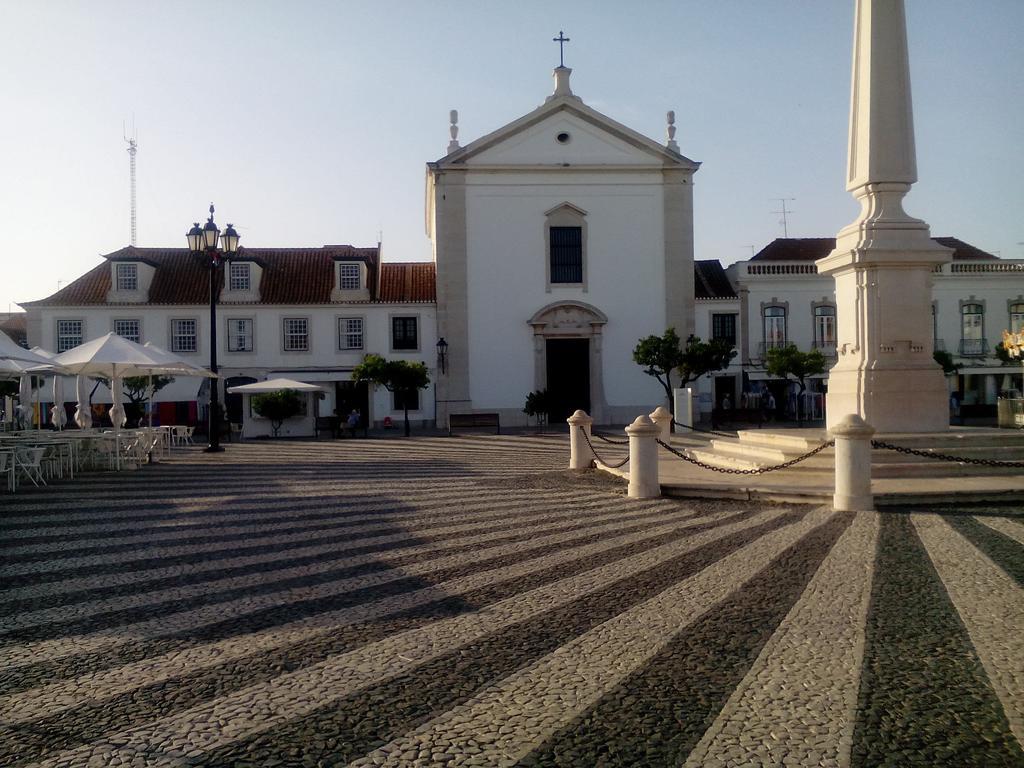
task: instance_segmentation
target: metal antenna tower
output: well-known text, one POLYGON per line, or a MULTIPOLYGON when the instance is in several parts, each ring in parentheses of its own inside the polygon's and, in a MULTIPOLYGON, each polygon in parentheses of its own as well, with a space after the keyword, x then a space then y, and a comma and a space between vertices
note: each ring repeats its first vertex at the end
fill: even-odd
POLYGON ((781 214, 782 218, 780 222, 783 226, 784 230, 784 237, 788 239, 788 220, 787 215, 794 212, 791 210, 787 211, 786 202, 791 201, 795 201, 795 198, 773 198, 781 202, 781 211, 772 211, 773 214, 781 214))
POLYGON ((135 127, 133 117, 133 129, 131 137, 127 134, 126 127, 123 122, 123 131, 124 139, 128 146, 127 150, 130 158, 130 246, 136 246, 137 233, 136 220, 137 222, 136 210, 136 164, 137 142, 135 127))

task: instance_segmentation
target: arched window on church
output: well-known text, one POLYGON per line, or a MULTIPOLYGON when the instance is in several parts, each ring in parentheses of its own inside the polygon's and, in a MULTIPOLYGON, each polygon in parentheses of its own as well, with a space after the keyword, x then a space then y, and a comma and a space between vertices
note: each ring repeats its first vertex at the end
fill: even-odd
POLYGON ((586 212, 570 203, 566 202, 546 212, 545 218, 546 266, 547 288, 566 286, 581 287, 586 291, 586 251, 587 231, 585 218, 586 212))

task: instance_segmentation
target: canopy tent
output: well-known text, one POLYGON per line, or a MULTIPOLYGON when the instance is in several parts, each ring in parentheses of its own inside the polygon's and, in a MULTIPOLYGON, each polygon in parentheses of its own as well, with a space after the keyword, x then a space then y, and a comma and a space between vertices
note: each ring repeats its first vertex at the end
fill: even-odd
POLYGON ((325 391, 324 387, 317 385, 285 378, 277 378, 269 380, 231 387, 226 391, 230 394, 240 394, 245 396, 247 407, 243 407, 242 436, 246 438, 276 436, 277 434, 271 422, 254 414, 254 418, 249 418, 252 396, 290 390, 305 394, 305 411, 283 423, 282 434, 293 437, 302 436, 313 436, 315 432, 316 405, 310 403, 311 393, 321 393, 325 391))

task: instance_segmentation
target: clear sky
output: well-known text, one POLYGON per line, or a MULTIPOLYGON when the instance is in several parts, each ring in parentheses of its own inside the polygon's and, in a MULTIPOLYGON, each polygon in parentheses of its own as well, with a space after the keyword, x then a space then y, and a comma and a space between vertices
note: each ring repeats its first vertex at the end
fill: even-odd
MULTIPOLYGON (((0 312, 13 302, 43 298, 129 242, 129 174, 121 123, 134 117, 138 138, 138 245, 183 248, 185 231, 215 202, 220 226, 233 221, 247 246, 373 245, 382 231, 386 260, 425 260, 431 256, 423 225, 424 163, 446 154, 449 109, 459 109, 463 145, 531 110, 550 93, 559 47, 550 40, 565 29, 574 92, 594 108, 662 142, 667 109, 676 109, 680 151, 703 164, 695 180, 696 257, 732 263, 782 235, 778 198, 788 198, 790 237, 831 236, 856 217, 857 207, 844 188, 854 0, 677 0, 673 2, 429 1, 241 2, 0 0, 0 87, 4 108, 0 122, 0 312)), ((929 222, 935 236, 956 236, 1005 258, 1024 258, 1024 44, 1024 0, 906 0, 920 181, 907 199, 907 211, 929 222)))

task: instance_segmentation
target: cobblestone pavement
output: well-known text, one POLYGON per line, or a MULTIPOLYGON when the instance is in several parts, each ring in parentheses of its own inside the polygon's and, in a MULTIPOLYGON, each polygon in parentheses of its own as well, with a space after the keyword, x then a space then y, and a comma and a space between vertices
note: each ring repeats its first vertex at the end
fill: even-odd
POLYGON ((807 507, 671 500, 629 501, 619 480, 595 473, 569 473, 565 436, 477 437, 242 444, 212 458, 195 449, 134 473, 89 476, 0 499, 0 766, 835 766, 1024 766, 1024 520, 1011 508, 854 514, 807 507))

